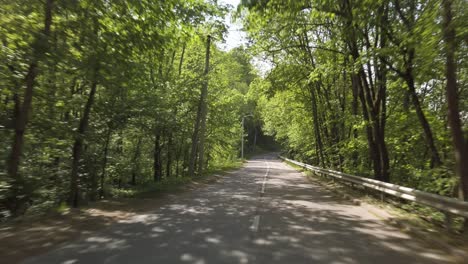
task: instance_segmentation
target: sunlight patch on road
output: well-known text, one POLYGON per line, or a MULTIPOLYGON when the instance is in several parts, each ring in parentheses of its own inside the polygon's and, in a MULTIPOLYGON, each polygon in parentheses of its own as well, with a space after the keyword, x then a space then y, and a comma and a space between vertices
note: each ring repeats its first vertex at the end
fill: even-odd
POLYGON ((124 223, 128 224, 135 223, 147 223, 154 222, 157 218, 158 220, 158 215, 156 214, 142 214, 140 215, 136 215, 126 220, 121 220, 117 222, 120 223, 124 223))
POLYGON ((256 239, 252 242, 258 245, 271 245, 274 243, 270 241, 265 239, 259 238, 257 239, 256 239))
POLYGON ((204 259, 202 258, 196 257, 188 253, 184 253, 186 254, 182 254, 182 256, 180 258, 181 261, 188 262, 195 264, 204 264, 206 263, 204 259))
POLYGON ((166 232, 166 230, 159 227, 153 227, 152 230, 154 232, 160 233, 165 232, 166 232))
POLYGON ((242 263, 240 264, 248 263, 248 255, 245 253, 241 251, 237 250, 234 250, 230 251, 224 251, 223 254, 228 256, 233 257, 237 259, 237 263, 242 263))
POLYGON ((104 243, 110 242, 112 240, 111 238, 103 237, 90 237, 86 239, 87 242, 91 242, 104 243))
POLYGON ((205 241, 213 244, 217 244, 221 243, 221 240, 219 238, 213 237, 207 237, 206 236, 205 241))
POLYGON ((198 234, 203 234, 212 232, 214 231, 210 228, 198 228, 200 229, 195 229, 197 230, 193 231, 193 233, 198 234))

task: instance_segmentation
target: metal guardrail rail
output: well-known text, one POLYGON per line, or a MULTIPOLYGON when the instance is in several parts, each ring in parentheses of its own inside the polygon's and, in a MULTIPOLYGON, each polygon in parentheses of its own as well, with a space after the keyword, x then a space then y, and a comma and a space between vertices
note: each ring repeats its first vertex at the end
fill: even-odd
POLYGON ((279 156, 282 159, 289 162, 309 170, 327 175, 337 179, 360 185, 369 188, 397 197, 435 208, 445 213, 448 219, 450 219, 450 214, 461 216, 468 219, 468 203, 457 199, 447 197, 426 192, 377 180, 352 175, 340 172, 313 166, 283 157, 279 156))

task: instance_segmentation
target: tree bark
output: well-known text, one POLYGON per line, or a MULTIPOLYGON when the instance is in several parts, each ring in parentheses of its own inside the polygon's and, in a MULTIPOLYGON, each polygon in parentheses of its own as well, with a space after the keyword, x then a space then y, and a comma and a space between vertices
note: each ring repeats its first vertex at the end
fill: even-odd
MULTIPOLYGON (((434 140, 433 132, 425 115, 415 88, 415 79, 413 71, 414 69, 415 47, 411 46, 402 46, 402 52, 404 57, 405 55, 404 71, 392 67, 395 72, 405 81, 408 87, 408 93, 405 97, 404 104, 406 110, 407 104, 410 98, 415 110, 419 121, 423 129, 425 140, 431 154, 431 168, 437 167, 443 164, 442 162, 434 140)), ((416 12, 416 4, 413 0, 406 3, 410 6, 402 9, 400 1, 394 1, 395 8, 408 33, 412 34, 414 28, 416 17, 415 10, 416 12), (405 16, 405 11, 408 14, 405 16)), ((383 35, 391 37, 392 36, 388 31, 383 35)), ((398 47, 402 43, 401 41, 396 43, 398 47)))
MULTIPOLYGON (((383 181, 390 182, 390 164, 388 150, 385 139, 385 135, 387 112, 387 74, 388 70, 385 61, 384 55, 379 55, 375 62, 376 79, 377 93, 374 107, 380 108, 378 119, 376 122, 376 126, 378 126, 378 133, 377 144, 379 144, 381 163, 381 176, 383 181)), ((388 23, 388 4, 379 10, 382 13, 379 27, 380 36, 379 49, 385 49, 387 44, 387 39, 383 29, 388 23)))
POLYGON ((211 37, 207 35, 207 44, 205 62, 204 78, 203 83, 202 90, 202 94, 200 98, 201 108, 201 114, 200 135, 199 144, 198 167, 198 175, 201 176, 206 165, 204 162, 206 131, 206 125, 208 106, 207 102, 208 92, 208 81, 209 65, 210 55, 211 37))
MULTIPOLYGON (((456 41, 455 36, 456 38, 455 26, 452 21, 453 17, 452 10, 452 0, 443 0, 443 35, 445 43, 446 67, 445 71, 446 81, 446 95, 448 106, 448 120, 451 131, 455 154, 456 168, 456 174, 459 176, 463 199, 468 202, 468 141, 464 136, 463 131, 463 127, 460 115, 459 101, 459 97, 456 72, 457 72, 457 67, 455 59, 456 41)), ((468 233, 468 219, 465 219, 465 233, 468 233)))
POLYGON ((37 76, 38 66, 40 62, 48 51, 48 40, 50 36, 52 20, 52 15, 54 0, 47 0, 45 3, 45 15, 43 31, 37 36, 33 46, 33 56, 26 75, 24 81, 26 88, 23 97, 23 101, 20 107, 19 111, 15 111, 17 115, 15 116, 14 123, 14 129, 15 131, 11 151, 7 163, 7 171, 10 178, 13 182, 12 192, 9 203, 11 212, 15 216, 28 198, 24 194, 24 183, 19 171, 19 167, 23 150, 24 140, 24 135, 28 122, 30 112, 32 105, 33 94, 35 82, 37 76), (22 196, 25 198, 18 198, 18 196, 22 196))
MULTIPOLYGON (((375 69, 378 71, 371 75, 371 68, 368 67, 369 76, 367 76, 363 66, 358 66, 360 67, 357 73, 352 73, 352 79, 353 87, 357 88, 359 98, 361 102, 363 117, 366 122, 366 131, 369 148, 370 157, 373 165, 374 177, 379 180, 385 181, 389 181, 389 164, 388 153, 385 141, 385 137, 384 128, 385 122, 382 123, 384 116, 381 112, 386 111, 385 99, 386 93, 385 75, 385 70, 378 67, 375 69), (368 82, 373 75, 380 76, 381 80, 379 90, 373 84, 368 82)), ((343 0, 340 6, 344 18, 345 28, 350 32, 345 32, 346 36, 346 43, 353 61, 355 62, 359 61, 360 55, 356 33, 357 29, 353 22, 353 16, 351 4, 349 0, 343 0)), ((385 45, 385 40, 380 40, 380 45, 385 45)), ((384 15, 385 9, 378 10, 384 15)), ((369 40, 367 42, 368 48, 371 48, 369 40)), ((374 65, 379 62, 374 59, 374 65)), ((377 48, 377 41, 375 45, 377 48)))
POLYGON ((418 96, 416 92, 413 73, 414 48, 410 48, 408 52, 408 60, 405 73, 404 74, 404 78, 409 90, 412 102, 419 120, 423 129, 427 145, 431 153, 431 168, 440 166, 442 163, 437 148, 435 144, 433 133, 428 121, 424 113, 418 96))
POLYGON ((186 45, 184 42, 182 49, 182 51, 179 63, 178 70, 178 75, 180 76, 182 72, 182 67, 185 53, 186 45))
POLYGON ((320 128, 317 106, 317 101, 316 94, 314 90, 314 86, 310 85, 309 87, 311 98, 312 111, 313 119, 314 131, 317 148, 319 156, 319 162, 318 160, 319 165, 324 166, 325 166, 325 160, 323 150, 323 145, 320 128))
POLYGON ((137 144, 135 152, 132 160, 133 166, 132 172, 131 185, 135 186, 136 184, 136 177, 139 172, 139 164, 138 159, 140 155, 140 149, 142 140, 143 139, 139 138, 137 144))
POLYGON ((109 127, 106 135, 106 139, 104 147, 103 159, 102 170, 100 179, 100 183, 99 198, 101 199, 105 196, 104 185, 105 181, 106 169, 108 158, 108 152, 112 131, 109 127))
POLYGON ((94 74, 89 95, 84 109, 83 115, 80 121, 77 133, 73 147, 72 163, 72 167, 70 185, 69 202, 71 206, 75 208, 79 206, 80 187, 79 186, 79 167, 81 159, 83 148, 84 139, 86 134, 89 123, 89 119, 91 111, 94 101, 98 83, 99 67, 100 62, 96 58, 94 69, 94 74))
POLYGON ((380 161, 380 152, 376 143, 374 139, 374 130, 371 124, 372 122, 370 117, 368 108, 364 93, 361 82, 360 76, 354 76, 353 80, 358 82, 359 92, 359 98, 361 102, 362 112, 364 120, 367 124, 366 125, 366 132, 369 149, 370 160, 371 160, 373 167, 374 174, 374 178, 380 179, 381 164, 380 161))
POLYGON ((161 181, 162 177, 162 169, 161 150, 161 143, 160 145, 161 137, 160 132, 158 131, 155 136, 154 148, 153 171, 153 179, 156 183, 157 182, 161 181))
POLYGON ((175 169, 175 176, 178 177, 180 176, 180 161, 182 157, 181 156, 183 149, 183 141, 181 140, 177 147, 175 155, 175 162, 176 160, 175 169))
POLYGON ((173 149, 172 151, 173 145, 173 134, 171 130, 169 133, 167 147, 166 170, 166 177, 168 178, 172 176, 172 155, 173 149))
POLYGON ((208 80, 209 66, 210 52, 211 36, 207 36, 207 41, 205 61, 205 68, 203 76, 204 80, 203 81, 196 119, 192 140, 191 155, 190 154, 189 168, 188 173, 190 177, 194 177, 195 168, 197 161, 198 156, 198 173, 200 176, 204 168, 203 163, 204 145, 206 125, 207 108, 208 80))

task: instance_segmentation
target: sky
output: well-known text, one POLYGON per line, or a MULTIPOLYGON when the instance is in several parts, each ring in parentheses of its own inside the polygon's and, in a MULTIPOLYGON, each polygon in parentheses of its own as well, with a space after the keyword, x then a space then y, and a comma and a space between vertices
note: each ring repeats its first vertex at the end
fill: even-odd
MULTIPOLYGON (((222 44, 219 45, 220 48, 224 50, 229 50, 239 46, 246 43, 247 42, 246 38, 246 34, 242 31, 242 27, 239 22, 235 23, 231 20, 231 15, 227 16, 225 21, 229 28, 226 40, 226 43, 222 44)), ((228 4, 230 4, 235 9, 240 2, 240 0, 220 0, 219 3, 228 4)))
MULTIPOLYGON (((242 31, 242 26, 239 22, 235 23, 231 20, 231 16, 227 16, 225 20, 228 27, 228 33, 226 39, 226 43, 217 45, 222 49, 226 51, 230 50, 243 44, 245 45, 247 42, 247 37, 246 33, 242 31)), ((265 76, 272 68, 272 64, 268 62, 257 56, 254 56, 251 62, 254 67, 261 76, 265 76)), ((236 9, 238 4, 240 3, 240 0, 219 0, 219 3, 229 4, 233 6, 233 9, 236 9)))

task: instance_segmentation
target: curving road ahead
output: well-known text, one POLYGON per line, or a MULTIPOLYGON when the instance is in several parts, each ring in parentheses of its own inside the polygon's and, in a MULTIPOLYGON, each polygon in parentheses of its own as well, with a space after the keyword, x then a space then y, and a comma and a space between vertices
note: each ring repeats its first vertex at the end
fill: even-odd
POLYGON ((444 256, 443 252, 435 250, 392 227, 385 225, 381 219, 366 207, 353 205, 332 197, 330 193, 309 182, 303 175, 271 155, 267 155, 249 160, 244 167, 229 174, 217 183, 199 189, 174 196, 163 206, 152 212, 135 217, 129 221, 121 222, 92 236, 85 237, 41 256, 26 260, 25 263, 174 263, 213 264, 230 263, 373 263, 450 263, 444 256))

